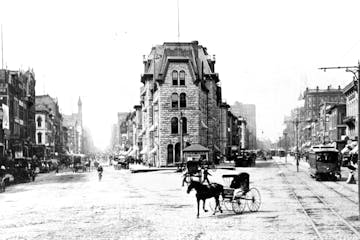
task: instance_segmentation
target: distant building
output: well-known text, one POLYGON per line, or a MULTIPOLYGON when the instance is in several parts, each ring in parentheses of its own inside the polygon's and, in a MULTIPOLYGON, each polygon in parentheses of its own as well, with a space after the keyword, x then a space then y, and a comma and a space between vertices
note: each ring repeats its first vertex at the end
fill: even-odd
POLYGON ((324 133, 323 129, 325 128, 324 124, 324 119, 325 117, 324 112, 327 104, 332 104, 345 103, 345 96, 340 86, 336 89, 332 88, 329 85, 327 89, 319 89, 319 87, 312 89, 306 88, 303 95, 304 103, 304 117, 307 124, 304 128, 300 129, 303 133, 302 134, 305 138, 304 144, 307 145, 322 143, 324 139, 324 133), (323 109, 320 107, 323 106, 323 109))
POLYGON ((83 132, 82 111, 82 103, 80 98, 79 96, 78 105, 78 112, 70 115, 63 115, 63 124, 67 129, 68 134, 67 138, 68 144, 67 148, 68 148, 70 153, 74 153, 76 154, 83 153, 83 132))
POLYGON ((231 111, 234 115, 238 117, 242 117, 246 120, 247 126, 247 134, 244 139, 248 139, 247 141, 248 145, 248 149, 256 149, 257 147, 257 138, 256 117, 256 108, 255 104, 246 104, 240 103, 236 101, 231 107, 231 111))
POLYGON ((35 119, 37 128, 36 137, 37 141, 37 146, 43 146, 47 148, 52 148, 47 150, 53 154, 51 155, 57 155, 61 153, 65 153, 65 146, 62 141, 62 115, 60 112, 57 99, 55 99, 48 95, 38 95, 35 100, 36 104, 36 115, 35 119), (41 123, 45 123, 47 125, 42 125, 41 123), (41 141, 38 140, 41 139, 41 141))

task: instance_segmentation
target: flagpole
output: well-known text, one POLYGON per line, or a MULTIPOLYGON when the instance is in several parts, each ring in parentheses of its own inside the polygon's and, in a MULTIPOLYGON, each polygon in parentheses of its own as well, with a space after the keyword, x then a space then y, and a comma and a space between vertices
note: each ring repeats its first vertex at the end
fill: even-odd
POLYGON ((178 19, 178 42, 180 42, 180 30, 179 15, 179 0, 177 0, 177 5, 178 19))

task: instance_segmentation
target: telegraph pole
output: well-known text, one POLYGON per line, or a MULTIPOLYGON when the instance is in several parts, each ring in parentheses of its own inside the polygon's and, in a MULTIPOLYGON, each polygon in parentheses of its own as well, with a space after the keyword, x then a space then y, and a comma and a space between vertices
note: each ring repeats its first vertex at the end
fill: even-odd
MULTIPOLYGON (((358 61, 358 65, 356 66, 348 66, 330 67, 326 67, 320 68, 318 69, 323 70, 325 71, 331 69, 345 69, 346 72, 351 72, 355 76, 356 84, 357 90, 356 88, 357 93, 358 109, 358 111, 357 116, 358 114, 357 123, 357 128, 358 132, 357 141, 358 147, 360 147, 360 101, 359 97, 360 89, 360 81, 359 83, 360 77, 360 61, 358 61)), ((360 184, 359 179, 360 181, 360 175, 359 166, 357 170, 358 174, 358 194, 359 216, 360 214, 360 184)), ((358 150, 358 167, 360 163, 360 155, 358 150)))

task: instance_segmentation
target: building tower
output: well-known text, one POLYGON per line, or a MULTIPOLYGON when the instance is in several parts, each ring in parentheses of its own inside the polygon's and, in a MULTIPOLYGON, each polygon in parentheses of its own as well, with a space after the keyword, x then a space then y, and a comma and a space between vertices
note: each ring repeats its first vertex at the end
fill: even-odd
POLYGON ((79 95, 78 106, 78 120, 81 127, 82 129, 82 123, 83 125, 82 118, 82 102, 80 97, 79 95))

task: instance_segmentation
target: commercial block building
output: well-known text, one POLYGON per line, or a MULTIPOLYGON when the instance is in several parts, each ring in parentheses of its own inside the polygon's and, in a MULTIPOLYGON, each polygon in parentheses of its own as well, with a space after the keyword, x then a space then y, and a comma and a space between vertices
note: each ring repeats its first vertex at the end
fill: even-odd
POLYGON ((144 72, 140 79, 143 85, 140 91, 140 105, 135 107, 137 116, 142 118, 135 117, 136 127, 133 133, 137 134, 136 142, 143 160, 148 163, 157 166, 167 166, 182 162, 182 149, 193 144, 199 144, 209 149, 209 160, 213 161, 217 154, 221 154, 223 146, 220 137, 224 128, 220 115, 221 103, 221 88, 219 84, 219 77, 215 70, 215 57, 208 54, 206 48, 195 42, 170 42, 153 47, 148 57, 143 59, 144 72))
POLYGON ((22 71, 15 71, 0 69, 0 104, 2 112, 1 117, 2 128, 1 139, 1 154, 6 150, 11 157, 32 157, 32 147, 35 143, 35 83, 36 85, 34 70, 22 71))

